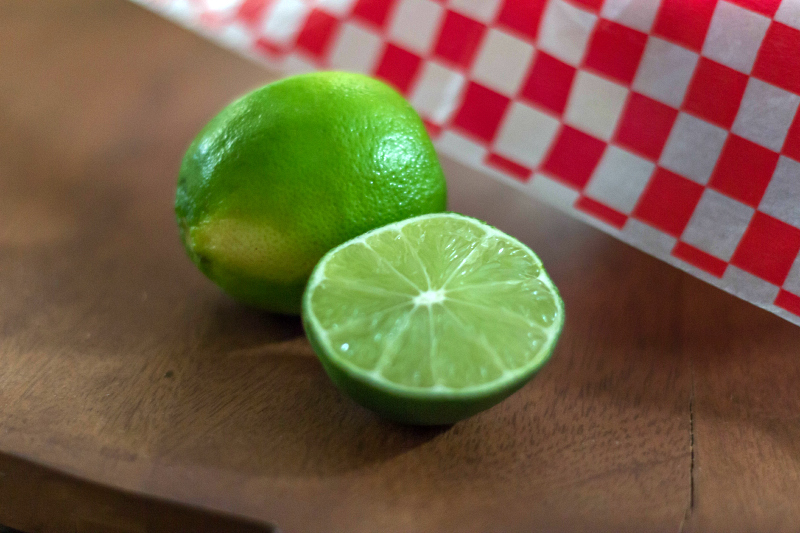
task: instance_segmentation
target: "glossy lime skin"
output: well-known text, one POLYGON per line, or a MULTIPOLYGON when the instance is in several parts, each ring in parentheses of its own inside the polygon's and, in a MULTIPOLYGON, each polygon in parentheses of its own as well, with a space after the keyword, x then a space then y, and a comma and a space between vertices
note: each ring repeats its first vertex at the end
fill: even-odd
POLYGON ((228 105, 202 129, 185 154, 179 174, 175 206, 181 238, 190 257, 204 274, 239 301, 274 312, 299 314, 303 290, 314 265, 328 250, 371 229, 417 215, 443 211, 446 207, 445 179, 432 144, 418 115, 398 93, 383 83, 362 75, 337 72, 325 72, 293 76, 257 89, 228 105))

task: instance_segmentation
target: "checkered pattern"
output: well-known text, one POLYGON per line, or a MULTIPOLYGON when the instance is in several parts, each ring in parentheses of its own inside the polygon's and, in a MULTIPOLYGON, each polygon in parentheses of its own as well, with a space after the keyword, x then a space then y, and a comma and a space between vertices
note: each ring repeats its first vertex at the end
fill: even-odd
POLYGON ((135 0, 250 55, 289 72, 331 68, 362 72, 385 79, 403 93, 421 114, 440 151, 572 213, 614 235, 800 325, 800 0, 135 0))

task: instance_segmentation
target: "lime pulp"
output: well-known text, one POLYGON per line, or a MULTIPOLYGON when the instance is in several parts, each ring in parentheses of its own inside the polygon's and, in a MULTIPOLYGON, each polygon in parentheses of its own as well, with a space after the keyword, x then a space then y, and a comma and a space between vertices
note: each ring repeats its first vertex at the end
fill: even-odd
POLYGON ((381 227, 345 243, 327 253, 313 271, 303 299, 304 327, 325 369, 335 383, 358 402, 391 419, 414 424, 449 424, 496 404, 526 383, 549 358, 564 324, 563 301, 538 258, 526 245, 483 222, 451 212, 417 217, 381 227))

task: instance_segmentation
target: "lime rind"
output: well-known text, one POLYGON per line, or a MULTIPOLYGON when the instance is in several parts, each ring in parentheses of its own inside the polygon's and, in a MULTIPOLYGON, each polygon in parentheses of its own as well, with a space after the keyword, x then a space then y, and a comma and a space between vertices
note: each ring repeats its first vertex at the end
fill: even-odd
MULTIPOLYGON (((313 271, 303 298, 303 321, 308 335, 326 370, 335 381, 363 403, 381 403, 388 406, 367 405, 393 418, 415 423, 440 423, 440 419, 468 416, 501 400, 523 385, 550 357, 564 323, 564 306, 557 289, 545 271, 539 258, 526 246, 516 239, 476 219, 453 213, 425 215, 397 222, 368 232, 329 251, 313 271), (439 379, 428 385, 411 385, 390 380, 382 373, 385 360, 390 359, 397 353, 396 347, 386 343, 376 360, 355 364, 353 360, 341 357, 331 338, 331 333, 321 322, 311 302, 315 290, 327 281, 326 271, 331 260, 346 248, 362 244, 380 257, 369 244, 369 240, 379 235, 388 236, 393 232, 405 239, 404 228, 411 224, 419 226, 426 220, 438 217, 464 221, 483 231, 483 235, 455 268, 442 267, 448 272, 444 280, 433 281, 413 245, 407 247, 422 267, 425 282, 422 287, 423 276, 415 276, 413 281, 382 258, 395 273, 418 292, 413 299, 406 290, 394 293, 399 299, 393 307, 400 309, 411 304, 411 312, 400 313, 400 317, 406 324, 393 324, 394 342, 403 336, 413 313, 427 308, 429 315, 430 353, 434 353, 437 340, 434 334, 432 305, 438 298, 435 286, 447 287, 485 242, 506 242, 526 255, 526 261, 536 269, 536 276, 528 281, 537 283, 554 306, 552 320, 533 321, 521 315, 487 306, 481 311, 498 320, 507 319, 529 328, 541 342, 534 356, 520 365, 511 365, 486 338, 471 330, 451 307, 482 305, 457 298, 458 291, 474 290, 479 284, 448 288, 449 306, 439 306, 450 315, 450 322, 464 328, 463 338, 475 343, 477 349, 483 350, 501 371, 498 377, 481 383, 457 387, 443 385, 439 379), (418 401, 430 406, 440 402, 440 408, 447 412, 443 416, 408 413, 409 405, 401 405, 406 401, 413 403, 418 401), (394 398, 401 407, 391 405, 394 398)), ((353 283, 353 291, 393 293, 384 289, 353 283)), ((493 281, 484 285, 524 284, 523 279, 509 282, 493 281)), ((368 324, 353 324, 354 329, 368 327, 368 324)))
POLYGON ((379 80, 361 74, 342 72, 313 72, 285 78, 252 91, 225 107, 201 129, 186 151, 179 170, 174 206, 183 246, 200 271, 237 301, 273 312, 299 315, 304 287, 315 264, 331 248, 376 227, 413 216, 446 210, 446 182, 435 150, 421 118, 399 92, 379 80))

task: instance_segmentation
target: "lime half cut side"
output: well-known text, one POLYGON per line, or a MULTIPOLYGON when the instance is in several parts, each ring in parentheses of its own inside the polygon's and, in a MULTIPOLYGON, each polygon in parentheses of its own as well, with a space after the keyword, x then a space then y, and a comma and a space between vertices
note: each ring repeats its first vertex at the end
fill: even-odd
POLYGON ((326 254, 314 269, 303 297, 303 323, 312 345, 332 381, 356 401, 386 417, 403 423, 433 425, 452 423, 490 407, 519 389, 550 357, 565 321, 563 302, 537 256, 525 244, 478 220, 452 213, 419 216, 379 228, 338 246, 326 254))

